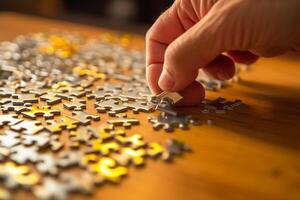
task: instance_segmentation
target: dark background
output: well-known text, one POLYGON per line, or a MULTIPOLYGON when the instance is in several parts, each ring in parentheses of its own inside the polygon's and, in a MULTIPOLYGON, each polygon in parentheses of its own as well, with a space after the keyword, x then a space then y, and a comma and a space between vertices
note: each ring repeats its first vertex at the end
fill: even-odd
POLYGON ((85 24, 97 26, 124 31, 128 31, 138 33, 145 33, 146 31, 160 14, 172 4, 174 0, 0 0, 0 11, 10 11, 46 17, 49 18, 60 19, 85 24))

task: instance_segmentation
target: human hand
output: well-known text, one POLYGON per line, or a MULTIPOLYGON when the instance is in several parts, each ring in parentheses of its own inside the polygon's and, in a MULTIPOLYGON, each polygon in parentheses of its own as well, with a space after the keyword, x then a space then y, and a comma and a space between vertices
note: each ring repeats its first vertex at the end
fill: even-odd
POLYGON ((234 75, 235 71, 234 62, 249 64, 257 60, 259 56, 268 57, 276 56, 284 53, 288 51, 298 51, 300 48, 300 0, 176 0, 172 6, 160 16, 148 32, 146 36, 146 49, 147 81, 152 92, 156 94, 162 91, 178 91, 183 95, 184 99, 181 105, 196 105, 204 98, 205 92, 201 84, 195 81, 200 68, 213 77, 222 80, 230 79, 234 75))

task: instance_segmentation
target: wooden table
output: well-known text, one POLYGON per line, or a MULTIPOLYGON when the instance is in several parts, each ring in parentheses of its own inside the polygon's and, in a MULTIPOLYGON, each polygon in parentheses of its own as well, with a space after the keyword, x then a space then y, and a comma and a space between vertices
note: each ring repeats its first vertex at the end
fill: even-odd
MULTIPOLYGON (((167 138, 177 138, 189 144, 193 148, 193 153, 188 153, 171 164, 157 161, 148 161, 146 166, 141 169, 130 168, 130 175, 122 181, 120 185, 105 185, 98 188, 95 192, 93 199, 176 199, 261 199, 265 200, 284 199, 300 199, 300 56, 287 56, 270 59, 260 59, 250 71, 241 73, 241 81, 219 92, 207 92, 207 98, 213 99, 220 96, 231 100, 240 99, 246 104, 233 111, 223 115, 219 114, 204 115, 194 108, 185 108, 185 112, 193 113, 203 119, 212 119, 216 122, 214 126, 204 125, 193 127, 188 131, 176 131, 172 134, 168 134, 162 131, 155 133, 146 120, 146 114, 139 115, 142 125, 131 130, 143 135, 146 140, 163 141, 167 138)), ((0 18, 0 40, 11 40, 19 34, 48 31, 53 28, 69 31, 76 31, 85 36, 95 36, 104 31, 98 28, 44 19, 9 13, 1 13, 0 18)), ((134 48, 144 48, 144 42, 142 37, 137 36, 134 40, 134 48)), ((84 199, 81 195, 73 195, 74 199, 84 199)), ((26 199, 19 193, 16 199, 26 199)))

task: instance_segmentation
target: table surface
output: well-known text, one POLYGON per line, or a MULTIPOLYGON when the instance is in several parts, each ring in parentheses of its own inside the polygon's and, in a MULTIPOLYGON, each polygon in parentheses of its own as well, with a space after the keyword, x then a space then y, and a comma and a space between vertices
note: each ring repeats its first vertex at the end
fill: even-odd
MULTIPOLYGON (((105 185, 97 188, 93 196, 87 199, 191 199, 265 199, 300 199, 300 66, 300 56, 285 56, 271 59, 260 59, 248 72, 242 72, 240 81, 218 92, 207 92, 207 98, 212 99, 220 96, 230 100, 241 99, 245 104, 235 110, 225 114, 217 114, 201 115, 197 108, 183 108, 184 112, 191 113, 204 120, 212 119, 216 122, 214 126, 204 125, 191 127, 187 132, 179 130, 169 134, 162 131, 155 133, 147 122, 145 113, 138 116, 141 121, 142 126, 137 126, 133 131, 142 134, 146 140, 163 141, 167 138, 176 138, 185 142, 191 146, 194 151, 177 159, 171 165, 164 162, 149 161, 143 169, 130 168, 130 175, 123 180, 119 185, 105 185)), ((20 34, 49 31, 53 29, 68 31, 75 31, 84 36, 96 36, 106 30, 93 27, 11 13, 0 13, 0 40, 10 40, 20 34)), ((132 48, 144 48, 144 39, 140 36, 135 36, 132 48)), ((80 195, 73 195, 72 199, 82 199, 87 198, 80 195)), ((24 199, 23 193, 18 193, 17 199, 24 199)), ((31 199, 31 194, 26 194, 31 199)))

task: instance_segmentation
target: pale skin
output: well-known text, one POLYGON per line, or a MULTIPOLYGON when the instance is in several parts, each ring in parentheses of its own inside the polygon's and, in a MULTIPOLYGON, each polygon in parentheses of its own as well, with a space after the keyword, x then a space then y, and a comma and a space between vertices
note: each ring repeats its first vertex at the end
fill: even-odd
POLYGON ((198 74, 199 69, 203 69, 208 74, 220 80, 226 80, 231 78, 235 73, 234 63, 239 63, 250 64, 256 61, 260 57, 272 57, 280 55, 290 51, 300 51, 300 0, 176 0, 172 6, 161 15, 147 33, 146 38, 146 70, 147 80, 152 93, 157 94, 163 91, 172 91, 181 93, 184 97, 180 105, 194 105, 199 104, 206 94, 201 84, 195 81, 198 74))

